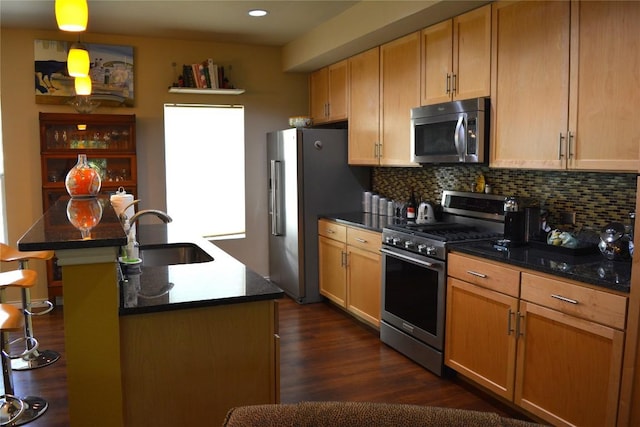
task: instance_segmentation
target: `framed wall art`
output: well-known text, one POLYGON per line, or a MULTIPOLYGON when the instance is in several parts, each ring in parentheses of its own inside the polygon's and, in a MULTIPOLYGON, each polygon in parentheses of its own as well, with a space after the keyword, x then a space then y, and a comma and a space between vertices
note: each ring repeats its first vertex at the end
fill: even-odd
MULTIPOLYGON (((89 74, 92 82, 92 90, 91 99, 99 102, 104 106, 121 106, 132 107, 134 103, 134 77, 133 46, 123 46, 83 43, 89 51, 90 63, 90 70, 89 74)), ((35 91, 36 103, 43 104, 63 104, 72 101, 75 97, 74 78, 68 75, 67 66, 67 56, 69 47, 73 42, 49 40, 35 40, 34 47, 35 91)))

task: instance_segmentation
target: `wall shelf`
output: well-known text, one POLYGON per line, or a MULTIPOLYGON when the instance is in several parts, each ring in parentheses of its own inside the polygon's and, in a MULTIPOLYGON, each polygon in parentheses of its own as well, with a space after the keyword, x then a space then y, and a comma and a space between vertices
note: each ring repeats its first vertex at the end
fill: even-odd
POLYGON ((246 91, 243 89, 223 89, 201 88, 196 88, 174 87, 169 87, 169 93, 199 94, 227 95, 240 95, 246 91))

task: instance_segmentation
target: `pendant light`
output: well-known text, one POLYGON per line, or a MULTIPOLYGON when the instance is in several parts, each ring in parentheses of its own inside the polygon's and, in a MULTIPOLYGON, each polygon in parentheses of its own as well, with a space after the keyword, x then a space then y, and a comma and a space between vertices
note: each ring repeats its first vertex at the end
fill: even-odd
POLYGON ((92 85, 91 79, 88 75, 83 77, 75 77, 75 89, 76 95, 91 95, 92 85))
POLYGON ((88 76, 90 67, 89 52, 85 46, 78 42, 71 45, 68 55, 67 62, 68 74, 73 77, 83 77, 88 76))
POLYGON ((64 31, 77 32, 85 31, 87 26, 88 18, 88 9, 87 0, 55 0, 55 15, 59 29, 64 31))

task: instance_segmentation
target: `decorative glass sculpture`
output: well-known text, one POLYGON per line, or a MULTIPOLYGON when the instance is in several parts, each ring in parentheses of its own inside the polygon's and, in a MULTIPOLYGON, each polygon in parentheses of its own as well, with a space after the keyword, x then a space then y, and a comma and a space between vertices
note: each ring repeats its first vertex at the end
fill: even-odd
POLYGON ((101 187, 101 178, 99 172, 94 168, 88 164, 86 154, 79 154, 77 164, 67 173, 65 181, 65 186, 68 193, 72 198, 82 198, 93 197, 97 195, 101 187))

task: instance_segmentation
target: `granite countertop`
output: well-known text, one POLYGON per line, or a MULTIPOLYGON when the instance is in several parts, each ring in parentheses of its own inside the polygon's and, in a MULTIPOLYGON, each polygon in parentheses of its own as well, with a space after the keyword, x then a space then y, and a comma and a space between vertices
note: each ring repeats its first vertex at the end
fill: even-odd
MULTIPOLYGON (((193 243, 201 248, 215 260, 210 262, 156 267, 140 267, 135 275, 127 275, 129 267, 120 270, 120 305, 119 310, 121 315, 162 311, 265 300, 284 297, 283 291, 210 242, 205 239, 189 237, 180 231, 180 224, 161 224, 137 225, 140 246, 173 243, 193 243)), ((18 241, 18 249, 22 251, 84 249, 91 248, 120 247, 126 245, 126 235, 108 197, 104 196, 89 200, 84 200, 80 210, 70 209, 71 201, 68 197, 59 199, 18 241), (98 223, 86 234, 74 226, 70 218, 74 217, 74 223, 79 224, 78 217, 82 217, 80 222, 88 223, 88 211, 101 213, 98 223)))
POLYGON ((469 242, 449 245, 450 250, 477 256, 484 258, 538 271, 602 287, 611 290, 628 293, 630 291, 631 261, 609 261, 598 252, 591 254, 573 256, 559 253, 552 250, 539 249, 538 247, 522 246, 499 251, 491 242, 469 242))
POLYGON ((73 200, 67 196, 59 198, 18 241, 18 250, 24 251, 75 249, 119 246, 126 245, 126 235, 118 218, 110 203, 109 198, 105 196, 94 199, 79 199, 76 201, 92 206, 81 206, 82 223, 88 223, 88 213, 102 212, 97 224, 89 230, 90 236, 83 236, 82 231, 74 226, 69 219, 73 200), (96 203, 99 205, 96 212, 96 203))
POLYGON ((322 214, 319 218, 323 218, 335 221, 342 224, 354 226, 378 232, 382 232, 382 228, 383 228, 390 224, 402 223, 406 223, 406 220, 400 218, 361 212, 348 212, 344 213, 322 214))
POLYGON ((205 239, 194 239, 182 234, 179 228, 172 223, 164 224, 138 225, 137 234, 142 253, 146 247, 175 243, 194 243, 215 260, 208 262, 164 266, 140 267, 126 266, 122 269, 120 314, 125 315, 173 310, 282 298, 284 294, 281 289, 205 239))
MULTIPOLYGON (((559 253, 553 250, 548 250, 537 247, 523 246, 500 251, 490 242, 468 242, 448 245, 450 251, 456 251, 550 274, 602 287, 611 290, 626 293, 630 291, 631 261, 610 261, 606 259, 597 251, 592 254, 573 256, 559 253)), ((388 224, 402 222, 403 219, 360 212, 326 214, 319 216, 347 225, 355 226, 379 232, 388 224)))

